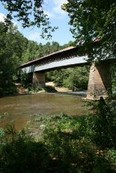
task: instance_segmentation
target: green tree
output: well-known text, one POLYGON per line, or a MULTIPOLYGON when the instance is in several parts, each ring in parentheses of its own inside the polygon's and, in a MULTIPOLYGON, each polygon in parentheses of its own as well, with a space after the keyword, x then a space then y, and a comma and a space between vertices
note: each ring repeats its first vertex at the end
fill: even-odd
POLYGON ((12 62, 14 62, 10 59, 13 59, 13 54, 11 50, 13 49, 10 46, 10 40, 8 34, 8 29, 6 25, 2 23, 0 23, 0 63, 1 61, 0 66, 0 95, 4 95, 6 91, 7 94, 7 88, 11 86, 11 83, 14 70, 14 66, 12 62))
POLYGON ((63 80, 67 77, 66 72, 66 70, 62 69, 58 70, 55 70, 47 73, 47 78, 49 81, 53 81, 54 82, 56 86, 63 86, 63 80))
POLYGON ((44 12, 43 7, 44 1, 42 0, 10 0, 0 0, 0 2, 4 5, 5 9, 7 9, 8 12, 7 17, 7 22, 10 22, 14 17, 18 19, 17 20, 21 22, 23 27, 25 28, 26 27, 34 26, 36 25, 37 27, 42 28, 42 36, 45 37, 51 37, 51 32, 52 32, 57 28, 55 27, 51 27, 50 22, 48 17, 44 12))
POLYGON ((64 78, 63 82, 64 86, 69 87, 67 88, 74 90, 72 91, 85 90, 87 89, 88 80, 88 76, 89 70, 87 67, 78 67, 76 68, 71 68, 67 70, 67 76, 68 74, 67 78, 64 78))
POLYGON ((90 0, 68 0, 67 4, 64 4, 62 8, 67 11, 70 18, 70 23, 72 26, 71 30, 75 38, 75 43, 78 45, 83 45, 83 50, 89 54, 89 57, 101 59, 102 58, 109 58, 114 57, 115 59, 116 51, 116 1, 114 0, 106 0, 108 1, 102 0, 94 0, 96 1, 90 0))
POLYGON ((112 72, 111 76, 112 78, 112 90, 115 94, 116 90, 116 64, 115 62, 112 66, 111 70, 112 72))
POLYGON ((74 91, 81 90, 86 90, 87 88, 89 68, 87 67, 77 67, 75 68, 71 68, 65 69, 55 70, 47 73, 47 79, 48 81, 52 81, 54 82, 56 86, 64 86, 74 91))
MULTIPOLYGON (((59 45, 59 43, 52 41, 54 42, 47 42, 44 46, 43 44, 41 48, 40 46, 41 51, 40 49, 41 53, 41 56, 44 56, 50 54, 59 50, 62 49, 62 46, 59 45)), ((40 43, 39 46, 41 45, 40 43)))
POLYGON ((40 57, 40 51, 39 46, 36 42, 28 40, 27 43, 25 51, 23 53, 22 57, 23 63, 26 62, 33 60, 39 57, 40 57))
POLYGON ((23 63, 26 62, 39 58, 54 52, 59 50, 63 47, 58 44, 60 43, 55 42, 49 43, 51 42, 48 42, 44 45, 40 43, 39 45, 37 42, 36 42, 28 40, 27 43, 26 47, 23 53, 22 59, 23 63))
POLYGON ((0 96, 14 93, 15 90, 13 82, 14 78, 16 75, 16 70, 19 65, 22 61, 22 54, 26 46, 27 39, 24 38, 17 30, 13 25, 9 25, 9 26, 4 23, 0 23, 0 63, 0 96))

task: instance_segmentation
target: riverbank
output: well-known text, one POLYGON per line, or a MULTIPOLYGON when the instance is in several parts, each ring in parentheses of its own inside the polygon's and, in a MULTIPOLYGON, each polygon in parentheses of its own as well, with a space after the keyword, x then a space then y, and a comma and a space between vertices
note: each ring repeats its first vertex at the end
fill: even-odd
MULTIPOLYGON (((56 88, 55 83, 51 82, 46 82, 45 86, 46 86, 47 89, 47 87, 50 88, 51 86, 51 91, 52 93, 54 88, 54 92, 66 93, 70 93, 73 91, 68 89, 69 88, 63 87, 57 87, 56 88)), ((15 84, 17 88, 18 94, 29 94, 30 93, 28 88, 23 87, 21 83, 17 83, 15 84)), ((44 89, 43 87, 42 89, 37 91, 37 93, 44 92, 46 92, 46 89, 44 89)))
POLYGON ((71 92, 73 91, 65 87, 59 87, 55 86, 55 83, 53 82, 46 82, 46 86, 50 86, 55 88, 57 92, 71 92))

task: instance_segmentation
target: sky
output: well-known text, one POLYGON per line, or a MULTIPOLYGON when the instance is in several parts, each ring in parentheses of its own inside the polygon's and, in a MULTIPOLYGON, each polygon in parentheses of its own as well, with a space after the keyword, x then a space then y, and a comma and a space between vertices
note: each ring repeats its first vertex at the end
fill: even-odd
MULTIPOLYGON (((48 40, 42 39, 40 35, 41 35, 41 30, 36 27, 28 28, 22 28, 21 23, 17 22, 16 19, 13 19, 13 22, 18 26, 18 30, 27 38, 30 40, 37 41, 35 42, 44 44, 48 42, 56 41, 57 42, 61 45, 67 44, 70 41, 74 41, 73 36, 70 31, 69 19, 68 14, 61 9, 61 6, 62 4, 67 2, 67 0, 44 0, 44 7, 45 13, 49 16, 50 20, 52 26, 55 26, 59 28, 52 34, 52 39, 48 40)), ((3 21, 3 16, 7 14, 7 12, 2 5, 0 1, 0 21, 3 21)))

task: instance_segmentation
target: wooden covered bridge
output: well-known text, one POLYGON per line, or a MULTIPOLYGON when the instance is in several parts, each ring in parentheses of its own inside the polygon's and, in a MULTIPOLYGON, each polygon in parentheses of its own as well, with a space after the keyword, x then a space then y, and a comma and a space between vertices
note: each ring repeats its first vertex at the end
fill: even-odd
POLYGON ((21 68, 23 72, 30 73, 32 74, 32 81, 33 85, 43 87, 45 86, 45 72, 56 69, 62 68, 66 68, 76 66, 81 66, 90 64, 90 70, 88 86, 87 95, 87 99, 99 99, 101 96, 105 98, 108 97, 109 93, 109 92, 111 89, 111 80, 110 69, 110 65, 109 61, 100 61, 102 62, 97 64, 93 62, 91 65, 88 60, 88 56, 86 55, 79 54, 79 48, 77 47, 68 47, 68 48, 55 52, 45 56, 32 61, 27 62, 27 63, 21 65, 20 68, 21 68))

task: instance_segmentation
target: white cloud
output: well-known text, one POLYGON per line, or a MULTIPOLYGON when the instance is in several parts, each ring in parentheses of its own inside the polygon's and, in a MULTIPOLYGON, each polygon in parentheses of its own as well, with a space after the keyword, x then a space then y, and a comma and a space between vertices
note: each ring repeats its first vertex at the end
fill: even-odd
POLYGON ((65 14, 66 16, 66 12, 62 10, 61 6, 65 3, 67 3, 67 0, 46 0, 45 3, 45 7, 44 5, 46 13, 49 17, 50 18, 62 18, 65 14))
MULTIPOLYGON (((5 22, 6 16, 2 13, 0 13, 0 22, 5 22)), ((17 27, 19 30, 21 26, 20 27, 20 23, 19 25, 16 21, 12 20, 13 25, 17 27)))
POLYGON ((0 13, 0 22, 4 22, 6 17, 4 14, 0 13))
POLYGON ((44 10, 44 13, 48 15, 47 16, 50 18, 53 18, 54 16, 54 14, 52 12, 44 10))
POLYGON ((61 8, 62 5, 68 1, 66 0, 54 0, 54 2, 55 6, 53 10, 55 13, 64 14, 65 13, 61 8))

